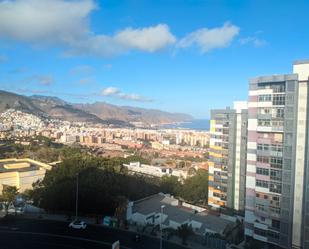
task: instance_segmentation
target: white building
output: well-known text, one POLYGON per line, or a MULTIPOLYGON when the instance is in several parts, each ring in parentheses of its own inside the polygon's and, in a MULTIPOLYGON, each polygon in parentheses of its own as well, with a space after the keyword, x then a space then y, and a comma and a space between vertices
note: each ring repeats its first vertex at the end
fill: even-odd
POLYGON ((160 193, 134 202, 129 202, 127 210, 127 220, 132 223, 142 226, 151 225, 158 225, 162 222, 163 228, 171 228, 176 229, 183 224, 187 224, 192 226, 192 228, 196 234, 203 235, 206 233, 210 233, 223 235, 227 232, 233 230, 236 224, 236 217, 233 222, 232 220, 213 215, 207 213, 205 209, 201 207, 191 205, 186 203, 182 203, 178 200, 167 194, 160 193), (163 211, 161 214, 161 207, 164 206, 163 211))
POLYGON ((45 176, 46 171, 52 169, 52 166, 41 162, 26 158, 24 159, 18 159, 13 158, 9 159, 0 159, 0 193, 2 193, 3 185, 16 186, 20 193, 27 189, 32 189, 32 184, 38 180, 42 180, 45 176))
POLYGON ((130 162, 130 164, 123 164, 123 166, 127 167, 129 171, 142 174, 158 177, 169 176, 175 176, 179 178, 186 179, 189 175, 187 170, 175 169, 170 168, 166 167, 157 166, 142 164, 139 162, 130 162))

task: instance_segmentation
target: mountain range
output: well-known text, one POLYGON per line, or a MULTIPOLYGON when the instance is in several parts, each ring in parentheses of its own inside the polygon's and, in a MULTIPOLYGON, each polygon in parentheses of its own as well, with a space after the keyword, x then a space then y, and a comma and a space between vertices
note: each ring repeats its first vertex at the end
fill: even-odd
POLYGON ((176 113, 171 113, 159 110, 125 106, 118 106, 103 102, 98 102, 86 104, 76 104, 67 102, 57 97, 36 95, 30 96, 26 96, 0 90, 0 113, 10 108, 33 114, 41 117, 50 118, 54 118, 69 121, 89 122, 96 123, 109 124, 121 126, 128 126, 132 122, 142 122, 146 124, 160 124, 178 122, 190 121, 194 118, 188 114, 176 113))

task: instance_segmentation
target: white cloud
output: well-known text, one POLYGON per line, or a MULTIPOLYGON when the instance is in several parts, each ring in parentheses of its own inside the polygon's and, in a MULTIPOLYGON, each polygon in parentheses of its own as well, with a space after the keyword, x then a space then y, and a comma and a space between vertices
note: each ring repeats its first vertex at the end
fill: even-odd
POLYGON ((164 24, 160 24, 146 28, 138 29, 127 28, 111 36, 106 35, 102 34, 96 35, 92 35, 88 36, 83 39, 75 39, 67 40, 67 45, 68 43, 70 49, 66 54, 67 56, 90 54, 98 56, 113 56, 121 54, 126 53, 131 50, 137 50, 147 52, 155 52, 175 43, 176 39, 170 32, 168 26, 164 24))
POLYGON ((118 43, 125 47, 136 49, 149 52, 154 52, 176 42, 176 38, 170 33, 169 28, 166 24, 159 24, 159 25, 146 28, 137 29, 127 28, 121 31, 115 35, 113 39, 118 43))
POLYGON ((242 38, 239 40, 240 44, 245 45, 249 44, 253 44, 256 47, 261 47, 267 44, 268 43, 264 40, 256 37, 250 36, 249 37, 243 38, 242 38))
POLYGON ((115 87, 108 87, 104 89, 103 89, 101 93, 102 96, 109 96, 114 97, 120 99, 133 101, 144 102, 149 102, 153 101, 153 100, 142 96, 137 94, 131 93, 133 94, 124 93, 119 89, 115 87))
POLYGON ((0 1, 0 39, 9 39, 23 42, 27 42, 36 46, 43 46, 56 44, 65 47, 67 50, 66 55, 79 55, 90 54, 100 56, 112 56, 127 52, 131 50, 138 50, 148 52, 153 52, 162 49, 171 44, 175 43, 176 39, 170 32, 168 26, 164 24, 142 28, 126 28, 110 36, 105 34, 96 34, 90 29, 89 22, 90 13, 96 9, 96 5, 93 0, 77 0, 73 1, 63 0, 8 0, 6 1, 0 1))
POLYGON ((75 1, 59 0, 9 0, 0 2, 0 37, 35 43, 66 42, 67 40, 76 39, 85 35, 89 32, 88 21, 88 16, 96 7, 92 0, 79 0, 75 1))
POLYGON ((103 89, 101 93, 103 96, 108 96, 115 95, 121 92, 120 91, 118 88, 112 87, 108 87, 104 89, 103 89))
POLYGON ((190 47, 194 45, 199 47, 202 53, 205 53, 213 49, 219 48, 223 48, 229 46, 233 39, 238 35, 240 28, 226 21, 222 27, 209 29, 205 28, 200 29, 189 34, 180 40, 177 45, 178 48, 185 48, 190 47))
POLYGON ((213 49, 227 47, 239 32, 239 27, 235 26, 230 23, 226 23, 221 27, 211 28, 213 29, 203 28, 195 31, 187 35, 178 42, 176 37, 172 33, 168 25, 163 23, 146 27, 138 27, 136 28, 128 27, 111 34, 97 33, 92 30, 90 24, 90 17, 93 11, 97 9, 97 4, 100 1, 90 0, 0 0, 0 40, 24 42, 32 45, 41 47, 48 46, 56 46, 61 48, 66 56, 83 55, 90 55, 108 57, 123 54, 134 50, 151 53, 161 50, 176 44, 176 48, 185 48, 193 46, 198 46, 203 54, 213 49))

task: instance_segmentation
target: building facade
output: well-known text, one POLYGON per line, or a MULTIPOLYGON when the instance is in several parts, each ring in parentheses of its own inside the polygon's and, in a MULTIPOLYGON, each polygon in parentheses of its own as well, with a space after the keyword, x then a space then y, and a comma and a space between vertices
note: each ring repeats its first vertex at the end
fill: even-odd
POLYGON ((247 136, 247 102, 239 101, 234 103, 233 109, 229 108, 216 110, 211 110, 210 135, 209 168, 209 183, 208 204, 216 208, 229 208, 240 211, 244 211, 245 195, 246 154, 247 136))
POLYGON ((17 188, 20 193, 28 189, 32 189, 32 184, 35 182, 44 178, 46 171, 51 170, 52 166, 41 162, 26 158, 22 159, 11 158, 9 159, 0 159, 0 193, 2 193, 3 185, 14 186, 17 188))
POLYGON ((296 62, 293 67, 293 74, 267 76, 251 79, 249 86, 247 161, 246 188, 245 229, 245 235, 255 239, 285 248, 309 248, 309 194, 309 187, 308 156, 308 108, 308 88, 309 62, 296 62))

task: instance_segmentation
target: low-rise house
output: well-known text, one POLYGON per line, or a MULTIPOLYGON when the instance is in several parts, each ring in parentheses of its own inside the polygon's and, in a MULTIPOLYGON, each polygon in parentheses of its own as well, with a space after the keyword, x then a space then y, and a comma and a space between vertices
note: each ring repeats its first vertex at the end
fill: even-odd
POLYGON ((157 177, 168 176, 175 176, 182 179, 186 179, 188 176, 188 170, 176 169, 164 166, 156 166, 152 165, 142 164, 139 162, 131 162, 128 164, 124 164, 122 165, 128 169, 128 171, 157 177))
POLYGON ((162 223, 162 227, 176 229, 183 224, 187 224, 191 226, 195 234, 201 235, 203 236, 207 234, 217 234, 223 237, 231 232, 237 225, 236 219, 227 219, 223 217, 213 215, 208 213, 206 209, 201 207, 196 206, 185 203, 169 195, 161 193, 133 202, 129 202, 127 210, 127 220, 131 223, 141 226, 154 225, 158 225, 162 223))

